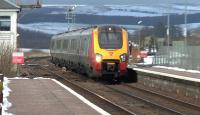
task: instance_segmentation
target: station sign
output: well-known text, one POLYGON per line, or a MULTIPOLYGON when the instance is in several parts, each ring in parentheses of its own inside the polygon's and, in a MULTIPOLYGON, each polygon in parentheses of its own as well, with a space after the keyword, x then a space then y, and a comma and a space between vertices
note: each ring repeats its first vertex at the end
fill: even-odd
POLYGON ((12 64, 24 64, 24 52, 13 52, 12 55, 12 64))
POLYGON ((140 57, 145 58, 147 57, 148 53, 148 51, 140 51, 140 57))

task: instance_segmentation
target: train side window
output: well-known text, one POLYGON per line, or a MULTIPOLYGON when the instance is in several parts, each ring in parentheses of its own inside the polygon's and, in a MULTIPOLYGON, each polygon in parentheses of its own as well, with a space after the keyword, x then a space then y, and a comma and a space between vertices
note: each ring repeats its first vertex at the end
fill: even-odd
POLYGON ((57 49, 61 49, 61 40, 58 40, 56 45, 57 47, 57 49))
POLYGON ((88 43, 89 39, 85 39, 84 42, 84 55, 87 55, 88 47, 88 43))
POLYGON ((82 50, 82 41, 84 40, 80 39, 80 50, 82 53, 83 48, 82 50))
POLYGON ((77 39, 74 39, 74 50, 76 50, 78 45, 78 43, 77 39))
POLYGON ((78 50, 80 46, 79 47, 80 42, 79 44, 79 39, 76 39, 76 50, 78 50))
POLYGON ((64 50, 66 47, 66 40, 63 40, 62 44, 64 45, 62 45, 64 50))
POLYGON ((82 54, 83 54, 83 49, 84 51, 83 47, 83 43, 84 39, 81 37, 80 36, 79 45, 80 45, 79 48, 79 53, 82 54))
POLYGON ((56 41, 54 39, 53 44, 53 49, 56 49, 56 41))
POLYGON ((56 41, 56 49, 60 48, 57 46, 59 46, 58 43, 60 41, 56 41))
POLYGON ((63 50, 63 40, 60 40, 60 49, 63 50))
POLYGON ((89 48, 89 44, 91 37, 92 36, 88 35, 87 46, 87 52, 89 48))
POLYGON ((63 45, 63 49, 67 50, 69 45, 69 40, 64 40, 63 45))
POLYGON ((70 48, 73 52, 75 49, 75 44, 76 46, 75 39, 72 39, 71 42, 71 48, 70 48))
POLYGON ((55 42, 56 46, 55 44, 57 50, 58 48, 58 41, 55 42))
POLYGON ((70 41, 70 52, 72 49, 72 38, 70 41))

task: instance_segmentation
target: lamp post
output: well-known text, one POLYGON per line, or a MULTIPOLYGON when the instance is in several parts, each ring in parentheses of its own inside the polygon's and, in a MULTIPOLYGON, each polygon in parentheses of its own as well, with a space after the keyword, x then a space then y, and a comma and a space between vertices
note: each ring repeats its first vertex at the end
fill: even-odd
POLYGON ((167 38, 167 44, 169 50, 170 38, 170 14, 168 12, 167 19, 167 32, 166 30, 167 38))
MULTIPOLYGON (((141 36, 141 29, 140 29, 138 34, 140 35, 138 35, 139 39, 139 49, 141 46, 140 47, 141 43, 140 44, 141 40, 140 42, 141 36)), ((141 20, 136 23, 139 25, 143 22, 143 20, 142 22, 141 20)))

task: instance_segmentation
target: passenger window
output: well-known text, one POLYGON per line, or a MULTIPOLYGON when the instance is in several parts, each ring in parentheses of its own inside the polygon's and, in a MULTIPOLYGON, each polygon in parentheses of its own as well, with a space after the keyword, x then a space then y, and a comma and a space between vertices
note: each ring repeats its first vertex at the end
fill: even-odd
POLYGON ((63 49, 67 50, 69 45, 69 44, 68 40, 64 40, 63 45, 63 49))

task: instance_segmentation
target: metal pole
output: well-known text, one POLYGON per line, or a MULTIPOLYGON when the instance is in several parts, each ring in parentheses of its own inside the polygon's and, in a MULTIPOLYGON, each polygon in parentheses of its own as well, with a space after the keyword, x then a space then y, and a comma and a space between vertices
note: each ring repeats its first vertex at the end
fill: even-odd
POLYGON ((139 48, 141 48, 140 43, 141 36, 141 32, 140 31, 142 30, 139 30, 139 48))
MULTIPOLYGON (((187 32, 187 0, 185 0, 185 11, 184 20, 185 24, 184 33, 185 40, 184 38, 185 49, 184 47, 185 51, 183 51, 187 54, 186 55, 188 54, 187 41, 187 35, 188 37, 187 32)), ((185 59, 184 57, 185 60, 182 62, 186 62, 186 65, 183 66, 186 68, 188 67, 186 66, 188 61, 188 58, 185 59)))
POLYGON ((167 17, 167 45, 169 49, 170 39, 170 14, 168 14, 167 17))
POLYGON ((17 66, 17 77, 20 77, 20 68, 18 63, 17 66))
POLYGON ((187 45, 187 0, 185 0, 185 11, 184 20, 185 24, 184 33, 185 39, 184 42, 185 40, 185 45, 187 45))
POLYGON ((69 20, 70 16, 69 18, 70 13, 69 15, 70 11, 69 10, 71 9, 67 9, 67 15, 68 27, 68 32, 70 29, 70 24, 69 26, 70 22, 70 18, 69 20))
POLYGON ((68 22, 68 31, 70 31, 70 21, 71 19, 71 24, 74 24, 75 22, 75 13, 73 12, 77 6, 76 5, 71 8, 68 8, 67 10, 67 14, 66 18, 68 22))
MULTIPOLYGON (((169 61, 167 63, 169 64, 170 50, 169 52, 170 39, 170 12, 168 12, 167 19, 167 59, 168 57, 167 61, 169 61)), ((170 6, 169 4, 169 8, 170 10, 170 6)))
MULTIPOLYGON (((139 29, 139 49, 141 46, 140 47, 141 43, 140 44, 141 40, 140 42, 141 36, 141 30, 143 29, 139 29)), ((143 21, 142 22, 141 20, 137 22, 139 26, 143 21)))

